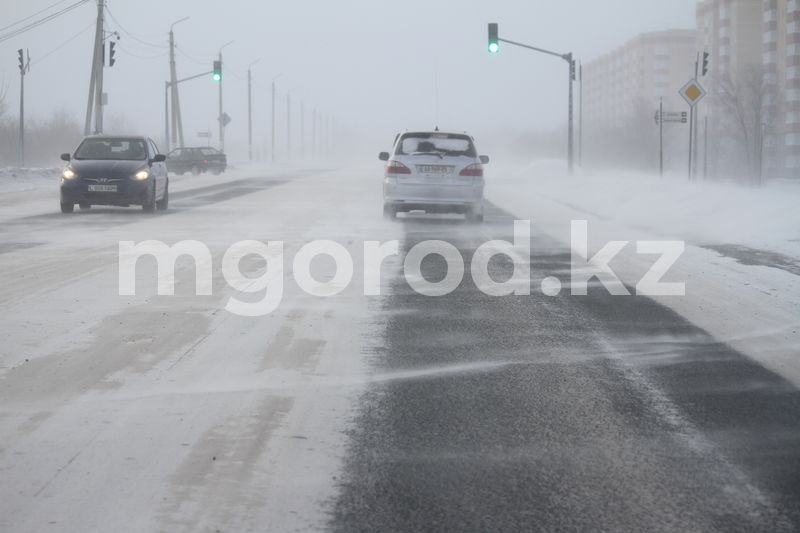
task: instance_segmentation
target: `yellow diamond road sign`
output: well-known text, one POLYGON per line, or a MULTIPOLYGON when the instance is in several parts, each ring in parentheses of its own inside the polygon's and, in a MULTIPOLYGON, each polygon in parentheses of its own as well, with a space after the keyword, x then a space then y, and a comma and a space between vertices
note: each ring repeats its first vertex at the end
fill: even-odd
POLYGON ((690 107, 694 107, 707 93, 705 89, 694 79, 691 79, 679 92, 679 93, 689 105, 690 107))

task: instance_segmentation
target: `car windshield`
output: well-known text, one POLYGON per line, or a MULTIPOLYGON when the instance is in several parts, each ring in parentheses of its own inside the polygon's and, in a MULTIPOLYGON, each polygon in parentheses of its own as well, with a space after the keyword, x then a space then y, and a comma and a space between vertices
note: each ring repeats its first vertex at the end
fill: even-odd
POLYGON ((467 135, 441 134, 436 133, 428 134, 413 133, 402 137, 397 147, 396 155, 418 155, 437 154, 449 156, 462 156, 475 157, 477 154, 472 140, 467 135))
POLYGON ((102 160, 143 160, 147 158, 147 153, 145 143, 142 139, 118 138, 99 138, 97 139, 87 139, 83 141, 76 151, 75 155, 75 159, 102 160))

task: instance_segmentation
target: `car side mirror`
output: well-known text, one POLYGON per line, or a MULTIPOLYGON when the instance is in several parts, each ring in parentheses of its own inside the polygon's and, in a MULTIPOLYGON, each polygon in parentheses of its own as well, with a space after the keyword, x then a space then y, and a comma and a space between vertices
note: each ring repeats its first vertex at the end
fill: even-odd
POLYGON ((388 161, 390 156, 388 152, 380 152, 379 156, 379 160, 384 161, 388 161))
POLYGON ((60 159, 67 162, 71 161, 71 154, 69 153, 64 153, 60 155, 60 159))
POLYGON ((488 164, 490 160, 489 156, 483 155, 482 154, 479 158, 482 164, 488 164))
POLYGON ((163 154, 158 154, 153 157, 152 162, 157 163, 165 162, 166 160, 166 156, 163 154))

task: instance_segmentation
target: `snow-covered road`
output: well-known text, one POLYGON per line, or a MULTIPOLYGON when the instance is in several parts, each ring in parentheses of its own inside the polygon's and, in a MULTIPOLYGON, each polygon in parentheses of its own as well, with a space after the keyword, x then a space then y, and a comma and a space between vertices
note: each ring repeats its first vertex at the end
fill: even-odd
MULTIPOLYGON (((794 328, 800 277, 785 270, 742 264, 692 243, 671 275, 688 282, 686 298, 613 297, 593 283, 587 297, 545 296, 537 289, 544 276, 569 274, 568 219, 589 218, 593 249, 605 239, 659 239, 661 234, 592 216, 582 205, 566 206, 509 177, 490 185, 486 225, 475 226, 454 218, 410 217, 393 222, 381 219, 380 179, 374 167, 365 170, 249 169, 220 176, 172 177, 170 211, 147 216, 138 209, 96 208, 66 216, 58 213, 55 185, 0 195, 0 531, 405 531, 432 528, 455 531, 549 529, 636 531, 791 531, 800 526, 800 394, 797 389, 799 344, 794 328), (509 239, 514 216, 533 219, 532 295, 490 298, 476 290, 469 275, 452 295, 432 299, 412 292, 401 275, 404 254, 418 241, 448 240, 467 258, 487 239, 509 239), (232 244, 245 240, 284 241, 284 296, 276 311, 261 317, 240 317, 223 309, 235 292, 221 273, 222 256, 232 244), (155 263, 142 259, 137 269, 137 296, 119 296, 119 241, 201 241, 212 251, 212 295, 195 296, 195 265, 188 257, 177 260, 175 296, 158 296, 155 263), (305 243, 324 238, 341 244, 355 260, 353 282, 340 294, 329 298, 310 296, 295 284, 292 259, 305 243), (363 296, 363 242, 397 239, 401 254, 384 261, 382 296, 363 296)), ((639 275, 643 266, 632 253, 615 264, 625 282, 639 275)), ((317 280, 331 279, 335 264, 321 258, 311 265, 317 280)), ((426 279, 442 279, 442 262, 425 261, 421 267, 426 279)), ((254 277, 264 271, 264 261, 244 260, 242 269, 254 277)), ((511 262, 491 264, 498 280, 510 275, 511 262)))

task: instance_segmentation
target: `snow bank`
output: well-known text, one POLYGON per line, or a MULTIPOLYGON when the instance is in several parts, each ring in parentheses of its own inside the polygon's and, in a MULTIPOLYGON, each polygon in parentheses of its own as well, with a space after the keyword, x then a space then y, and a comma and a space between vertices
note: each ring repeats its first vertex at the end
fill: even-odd
POLYGON ((717 182, 688 182, 686 176, 672 175, 661 178, 652 175, 617 172, 590 173, 578 171, 574 177, 566 175, 564 161, 537 161, 523 168, 500 170, 490 178, 503 187, 513 186, 522 195, 539 195, 579 210, 584 210, 605 219, 650 232, 653 238, 675 238, 697 245, 718 244, 736 244, 800 257, 800 182, 771 182, 760 188, 717 182))
POLYGON ((55 188, 57 184, 60 171, 60 168, 21 168, 8 167, 4 168, 0 168, 0 193, 24 191, 51 188, 55 188))

